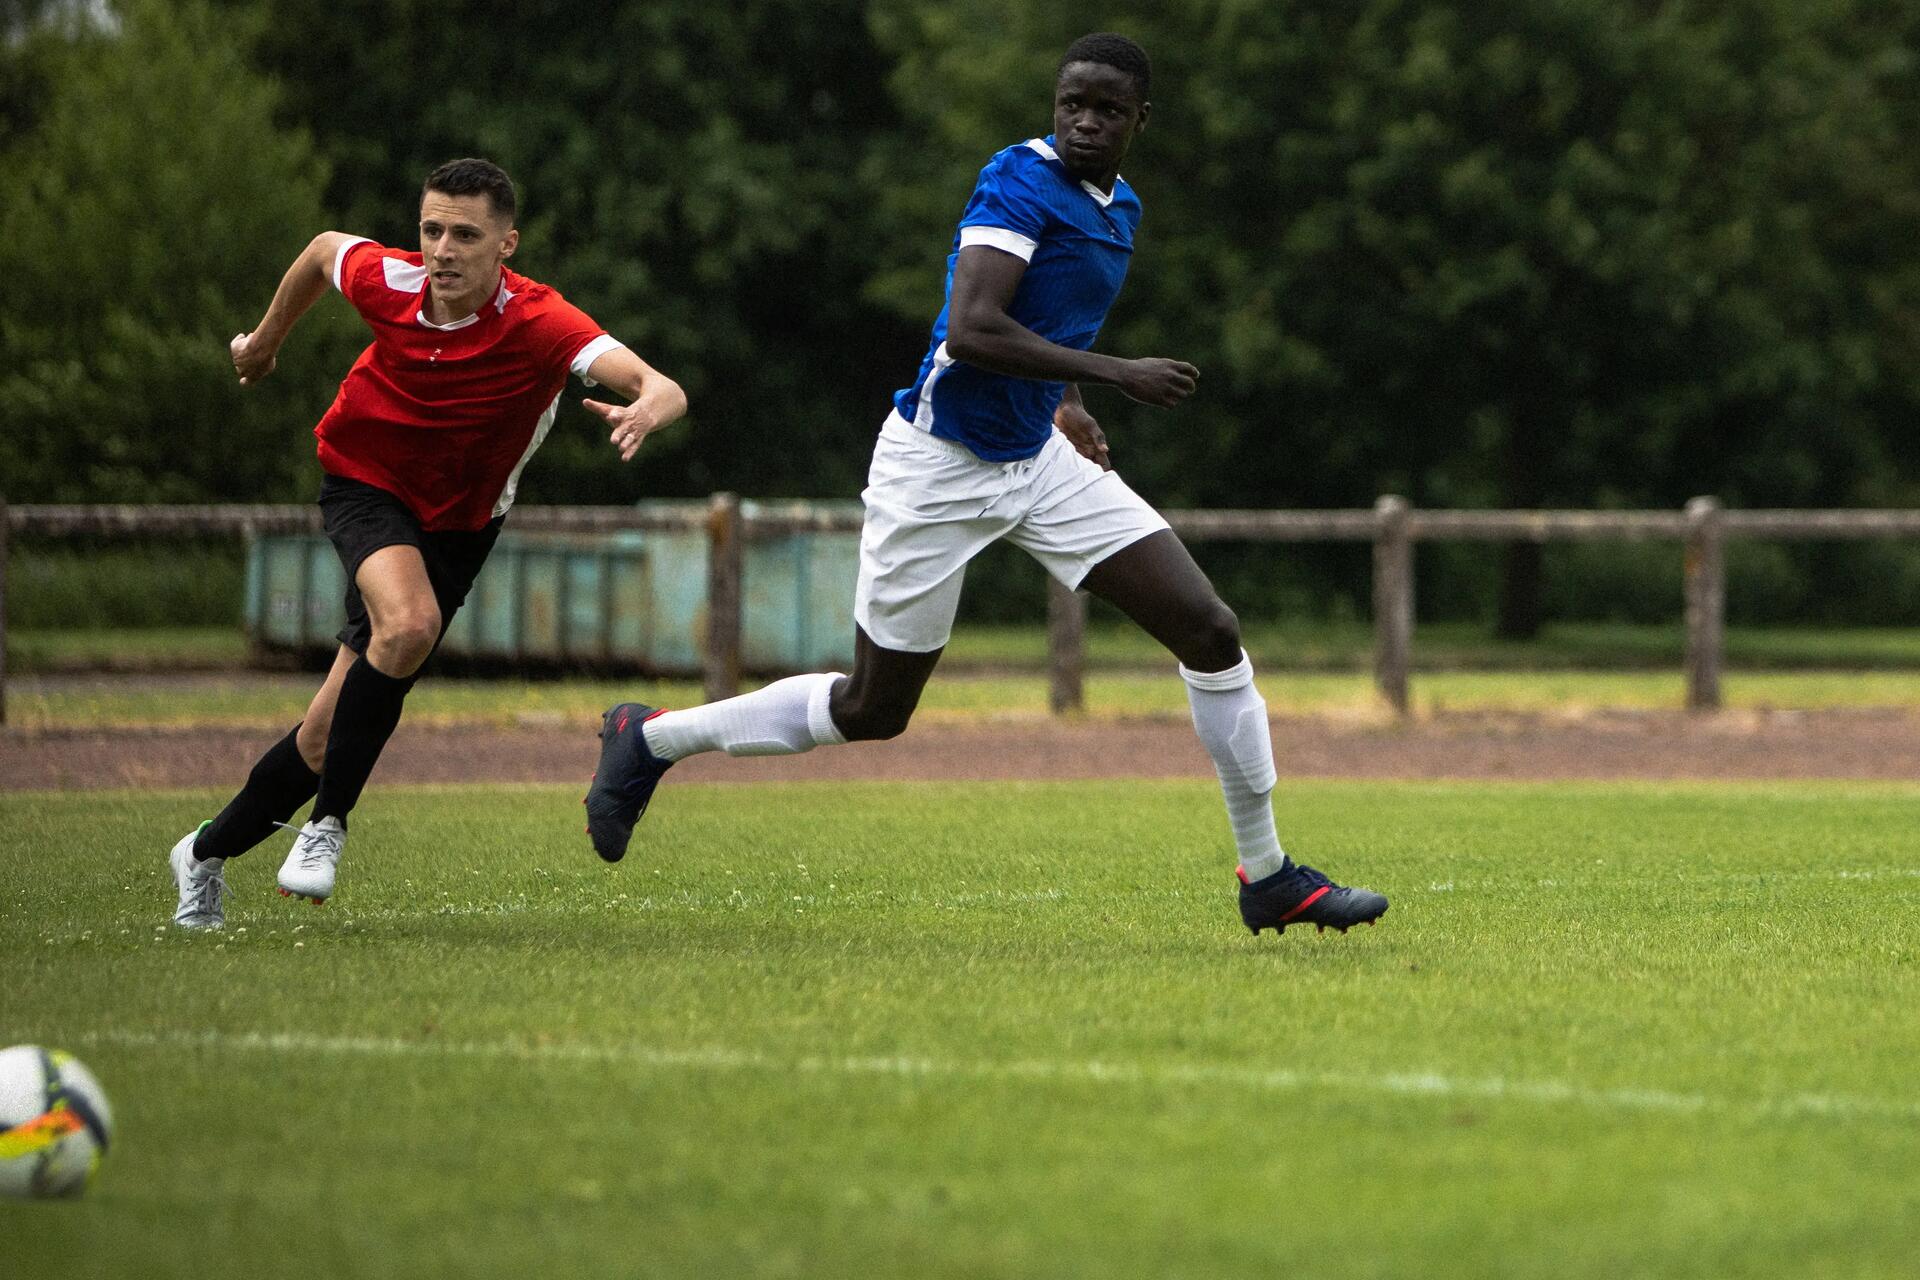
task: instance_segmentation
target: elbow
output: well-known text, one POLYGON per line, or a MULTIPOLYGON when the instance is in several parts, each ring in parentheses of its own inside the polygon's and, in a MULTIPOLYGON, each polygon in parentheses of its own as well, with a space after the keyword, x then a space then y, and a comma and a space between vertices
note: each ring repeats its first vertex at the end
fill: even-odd
POLYGON ((322 231, 311 240, 304 256, 309 266, 330 282, 335 260, 341 246, 353 238, 344 233, 335 231, 322 231))
POLYGON ((979 327, 959 315, 951 317, 945 341, 948 355, 957 361, 976 364, 983 353, 983 335, 979 327))

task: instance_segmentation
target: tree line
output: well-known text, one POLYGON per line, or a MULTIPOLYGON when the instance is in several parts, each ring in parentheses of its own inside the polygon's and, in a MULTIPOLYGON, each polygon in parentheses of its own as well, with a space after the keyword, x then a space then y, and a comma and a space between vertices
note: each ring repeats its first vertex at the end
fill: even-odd
MULTIPOLYGON (((1091 393, 1129 480, 1163 506, 1352 506, 1391 490, 1429 506, 1676 506, 1697 492, 1740 505, 1905 505, 1920 481, 1920 262, 1915 53, 1920 11, 1886 0, 1262 0, 1122 0, 1100 16, 1154 56, 1153 117, 1124 170, 1147 208, 1135 264, 1101 347, 1188 359, 1203 369, 1201 394, 1171 414, 1091 393)), ((438 0, 128 0, 125 4, 15 3, 0 59, 0 486, 13 500, 299 500, 314 484, 306 437, 363 336, 337 298, 310 315, 266 385, 242 393, 226 369, 225 340, 257 318, 286 264, 316 230, 333 227, 406 245, 420 176, 454 154, 496 158, 523 188, 521 271, 557 286, 689 389, 693 415, 621 469, 578 410, 569 410, 523 484, 528 500, 605 502, 731 489, 758 496, 850 496, 890 392, 911 380, 936 308, 953 225, 979 167, 997 148, 1047 130, 1054 59, 1085 22, 1082 7, 1008 0, 628 0, 597 7, 438 0)), ((1496 578, 1509 630, 1537 625, 1544 604, 1536 551, 1516 547, 1496 578)))

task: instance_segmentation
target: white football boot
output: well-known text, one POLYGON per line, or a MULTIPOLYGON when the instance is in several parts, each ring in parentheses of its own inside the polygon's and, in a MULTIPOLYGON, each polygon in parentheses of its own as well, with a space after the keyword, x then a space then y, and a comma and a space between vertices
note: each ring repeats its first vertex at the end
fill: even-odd
POLYGON ((307 898, 318 906, 332 895, 339 861, 343 851, 346 831, 339 819, 330 815, 304 825, 278 874, 279 891, 282 895, 307 898))
POLYGON ((224 924, 223 895, 228 891, 223 874, 225 858, 213 858, 202 861, 195 858, 193 848, 198 835, 209 823, 204 823, 177 842, 170 854, 170 863, 177 882, 179 898, 173 921, 178 928, 193 930, 220 929, 224 924))

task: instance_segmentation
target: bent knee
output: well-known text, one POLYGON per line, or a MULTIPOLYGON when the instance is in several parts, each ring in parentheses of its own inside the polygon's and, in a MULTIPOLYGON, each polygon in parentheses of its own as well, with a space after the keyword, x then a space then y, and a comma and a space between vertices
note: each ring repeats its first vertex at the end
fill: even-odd
POLYGON ((1194 670, 1223 670, 1240 662, 1242 640, 1237 615, 1217 596, 1195 614, 1185 632, 1180 658, 1185 665, 1194 670))
POLYGON ((385 653, 416 666, 425 660, 439 639, 442 620, 437 609, 430 606, 426 609, 410 610, 392 618, 383 619, 375 626, 372 639, 385 653))

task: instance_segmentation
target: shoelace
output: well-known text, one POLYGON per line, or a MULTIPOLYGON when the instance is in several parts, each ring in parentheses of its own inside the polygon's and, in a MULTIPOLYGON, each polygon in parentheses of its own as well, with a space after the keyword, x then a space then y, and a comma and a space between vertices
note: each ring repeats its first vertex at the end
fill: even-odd
POLYGON ((303 839, 299 848, 301 869, 312 869, 326 863, 337 862, 340 856, 345 833, 328 828, 316 828, 309 838, 303 831, 303 839))
POLYGON ((1295 864, 1295 868, 1312 887, 1331 886, 1332 883, 1329 878, 1310 866, 1302 864, 1295 864))
POLYGON ((197 888, 194 899, 195 914, 210 916, 219 911, 222 897, 230 898, 234 894, 224 879, 223 869, 197 878, 197 888))

